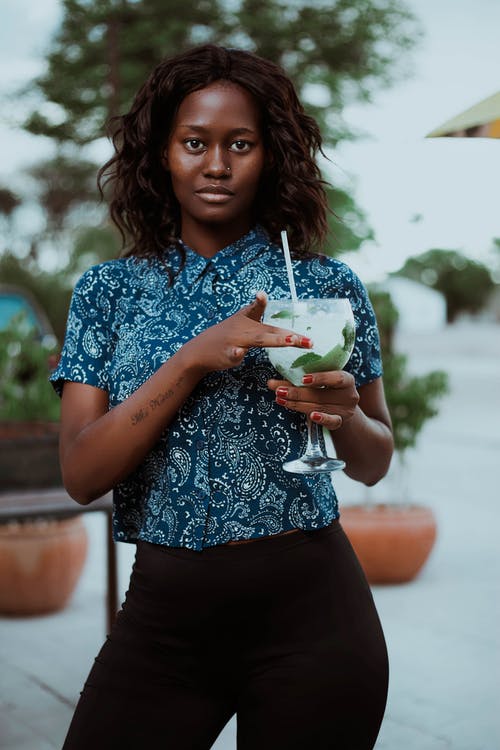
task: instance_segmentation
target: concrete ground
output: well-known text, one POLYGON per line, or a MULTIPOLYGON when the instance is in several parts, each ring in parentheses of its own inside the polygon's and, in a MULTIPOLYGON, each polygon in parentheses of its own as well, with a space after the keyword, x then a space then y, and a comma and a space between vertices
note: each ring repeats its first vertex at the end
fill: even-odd
MULTIPOLYGON (((410 498, 431 505, 438 519, 438 540, 428 563, 414 583, 395 586, 374 586, 373 592, 386 635, 390 657, 391 675, 387 709, 376 750, 500 750, 499 529, 499 503, 498 476, 500 437, 500 328, 495 325, 462 323, 433 335, 400 335, 398 347, 411 354, 411 368, 418 373, 441 367, 450 373, 452 392, 441 405, 440 416, 426 424, 417 449, 409 455, 410 498)), ((51 750, 60 748, 83 682, 105 634, 104 583, 104 518, 92 513, 86 520, 91 540, 90 550, 84 573, 72 600, 63 612, 48 616, 22 619, 0 618, 0 747, 4 750, 51 750)), ((335 482, 344 504, 365 496, 365 489, 341 475, 335 482)), ((235 750, 236 723, 233 717, 219 737, 212 750, 235 750)), ((133 547, 119 545, 120 583, 124 594, 132 560, 133 547)), ((368 492, 376 499, 386 499, 393 489, 389 478, 368 492)))

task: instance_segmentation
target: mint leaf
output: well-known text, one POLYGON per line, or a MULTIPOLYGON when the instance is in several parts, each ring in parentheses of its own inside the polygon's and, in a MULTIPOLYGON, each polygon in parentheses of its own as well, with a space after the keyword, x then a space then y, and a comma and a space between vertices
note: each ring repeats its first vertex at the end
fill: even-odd
POLYGON ((288 310, 282 310, 270 316, 272 320, 273 319, 277 319, 281 318, 282 319, 286 318, 287 319, 291 319, 293 316, 293 312, 288 310))
POLYGON ((355 330, 354 326, 347 321, 342 331, 342 334, 344 338, 344 347, 343 347, 346 352, 351 350, 354 344, 355 338, 355 330))
POLYGON ((305 369, 305 366, 310 365, 314 363, 319 362, 322 358, 321 356, 313 352, 309 352, 302 355, 297 358, 290 366, 291 368, 302 367, 305 369))

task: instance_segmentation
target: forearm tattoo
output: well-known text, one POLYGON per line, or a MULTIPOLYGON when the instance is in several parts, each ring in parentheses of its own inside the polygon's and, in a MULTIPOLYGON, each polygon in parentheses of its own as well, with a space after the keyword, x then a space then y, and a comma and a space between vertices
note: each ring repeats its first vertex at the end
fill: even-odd
POLYGON ((140 408, 131 418, 132 425, 135 426, 145 420, 150 414, 153 411, 170 399, 175 394, 176 390, 183 382, 183 377, 181 377, 174 383, 173 387, 169 388, 165 391, 160 393, 149 401, 148 404, 140 408))

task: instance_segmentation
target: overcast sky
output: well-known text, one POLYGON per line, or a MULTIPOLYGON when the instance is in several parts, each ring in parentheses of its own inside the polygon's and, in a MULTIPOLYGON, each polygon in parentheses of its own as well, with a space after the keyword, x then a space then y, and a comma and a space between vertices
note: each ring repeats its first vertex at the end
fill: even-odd
MULTIPOLYGON (((493 236, 500 236, 499 186, 500 178, 500 141, 489 139, 425 139, 426 133, 480 100, 500 90, 500 53, 498 49, 498 30, 500 26, 500 0, 410 0, 408 4, 420 18, 424 31, 424 38, 413 55, 414 76, 385 91, 378 91, 373 104, 346 108, 344 116, 353 127, 366 133, 364 140, 342 145, 332 157, 334 162, 330 178, 351 187, 375 231, 378 240, 346 258, 367 282, 401 266, 407 256, 435 247, 461 249, 473 257, 486 260, 493 236)), ((20 185, 20 169, 51 153, 49 141, 22 133, 16 125, 20 115, 16 102, 5 98, 7 94, 39 73, 43 65, 43 56, 61 16, 60 0, 2 0, 2 26, 0 33, 0 183, 16 187, 20 185)))

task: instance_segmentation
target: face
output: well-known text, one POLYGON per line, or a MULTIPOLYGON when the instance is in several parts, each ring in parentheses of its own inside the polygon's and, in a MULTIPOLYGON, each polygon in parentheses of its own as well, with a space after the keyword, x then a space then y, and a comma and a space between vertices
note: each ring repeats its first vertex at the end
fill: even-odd
POLYGON ((179 107, 164 154, 163 164, 170 173, 173 189, 180 206, 183 239, 208 227, 234 232, 236 238, 247 232, 252 225, 252 210, 264 164, 265 155, 258 107, 251 94, 240 86, 227 82, 218 82, 187 95, 179 107))

